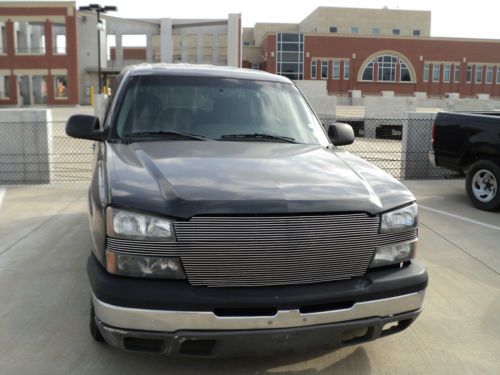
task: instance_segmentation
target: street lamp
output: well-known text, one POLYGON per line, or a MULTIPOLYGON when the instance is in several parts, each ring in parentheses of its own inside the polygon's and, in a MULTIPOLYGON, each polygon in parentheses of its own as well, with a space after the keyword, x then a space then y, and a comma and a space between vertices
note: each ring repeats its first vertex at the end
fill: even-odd
POLYGON ((96 12, 97 16, 97 33, 98 55, 98 75, 99 93, 102 89, 101 66, 101 55, 100 40, 100 36, 103 26, 100 17, 101 13, 105 13, 111 11, 116 11, 118 10, 116 6, 102 6, 98 4, 90 4, 87 6, 80 6, 78 11, 85 11, 96 12))

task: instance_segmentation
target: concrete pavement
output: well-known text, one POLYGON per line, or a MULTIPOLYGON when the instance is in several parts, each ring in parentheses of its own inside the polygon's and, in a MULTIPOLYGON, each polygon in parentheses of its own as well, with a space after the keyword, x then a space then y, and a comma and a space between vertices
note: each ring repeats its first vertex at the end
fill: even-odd
POLYGON ((91 244, 87 226, 85 189, 81 186, 8 188, 0 212, 0 374, 161 374, 168 373, 207 374, 333 374, 500 374, 500 231, 480 223, 500 227, 500 213, 485 213, 472 208, 464 194, 463 181, 426 181, 407 183, 422 205, 432 209, 420 209, 420 240, 418 256, 428 267, 430 278, 425 310, 417 322, 404 332, 377 341, 332 352, 318 352, 267 358, 232 359, 224 360, 176 359, 122 352, 94 342, 88 333, 89 290, 85 272, 85 265, 91 244))

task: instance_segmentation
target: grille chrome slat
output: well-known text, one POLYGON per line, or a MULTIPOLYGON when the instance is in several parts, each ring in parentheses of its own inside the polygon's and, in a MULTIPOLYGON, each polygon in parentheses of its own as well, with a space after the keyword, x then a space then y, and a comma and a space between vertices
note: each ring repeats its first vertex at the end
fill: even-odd
POLYGON ((172 256, 181 257, 189 283, 198 286, 221 287, 283 285, 313 283, 341 280, 361 276, 366 272, 376 247, 414 239, 418 235, 416 230, 393 234, 378 234, 379 218, 357 213, 358 214, 281 216, 194 217, 190 220, 175 222, 176 242, 137 241, 111 238, 107 238, 107 248, 112 251, 137 255, 172 256))

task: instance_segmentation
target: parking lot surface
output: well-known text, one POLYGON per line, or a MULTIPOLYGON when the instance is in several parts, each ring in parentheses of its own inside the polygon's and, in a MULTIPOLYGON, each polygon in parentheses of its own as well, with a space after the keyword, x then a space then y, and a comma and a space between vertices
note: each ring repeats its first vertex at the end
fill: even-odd
POLYGON ((420 205, 420 223, 418 256, 428 267, 430 279, 424 311, 416 323, 404 332, 367 344, 355 346, 332 352, 307 352, 297 355, 285 355, 266 358, 226 359, 173 359, 157 356, 123 352, 92 341, 88 331, 89 289, 85 272, 86 261, 91 245, 86 216, 86 188, 82 186, 0 188, 0 374, 143 374, 177 373, 198 374, 212 373, 221 374, 367 374, 500 374, 500 213, 489 213, 476 210, 469 203, 464 192, 463 181, 426 181, 406 183, 416 196, 420 205))

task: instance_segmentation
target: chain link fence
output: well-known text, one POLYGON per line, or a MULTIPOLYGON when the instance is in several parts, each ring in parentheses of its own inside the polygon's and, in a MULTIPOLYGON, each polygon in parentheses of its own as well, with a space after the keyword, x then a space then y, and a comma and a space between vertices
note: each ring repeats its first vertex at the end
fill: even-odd
MULTIPOLYGON (((93 156, 93 142, 71 138, 65 135, 65 122, 0 122, 0 185, 49 184, 74 183, 86 183, 90 180, 93 156)), ((450 171, 432 166, 428 159, 428 152, 431 148, 432 117, 403 119, 370 119, 340 118, 324 120, 325 125, 334 121, 349 123, 353 127, 356 137, 354 144, 342 148, 355 154, 379 167, 396 178, 404 180, 414 180, 441 179, 455 177, 450 171)))

